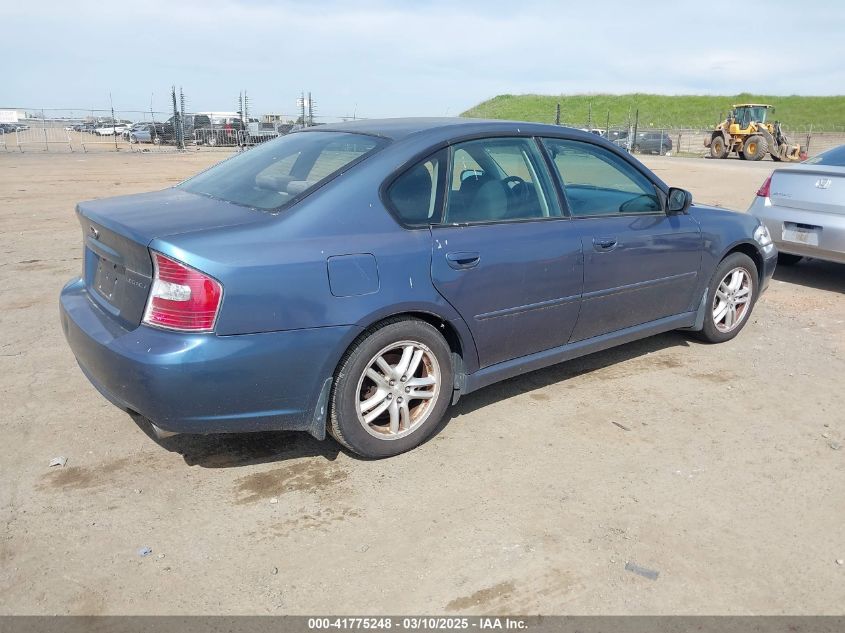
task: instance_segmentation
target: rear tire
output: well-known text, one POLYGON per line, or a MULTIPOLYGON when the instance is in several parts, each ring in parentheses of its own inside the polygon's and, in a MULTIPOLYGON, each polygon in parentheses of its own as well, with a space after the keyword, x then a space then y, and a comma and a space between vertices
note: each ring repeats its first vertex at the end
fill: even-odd
POLYGON ((726 158, 727 154, 727 147, 722 136, 714 136, 711 141, 710 150, 710 154, 711 158, 718 159, 726 158))
POLYGON ((761 135, 753 135, 747 138, 743 146, 742 153, 746 160, 757 161, 761 160, 768 152, 768 146, 766 141, 761 135))
POLYGON ((430 324, 414 318, 394 318, 366 331, 349 349, 339 363, 330 399, 329 433, 342 445, 363 457, 382 458, 394 456, 412 449, 426 441, 437 429, 450 403, 453 389, 451 350, 442 335, 430 324))
POLYGON ((756 300, 759 281, 757 267, 751 258, 743 253, 736 252, 729 255, 717 266, 709 285, 706 303, 706 313, 702 330, 695 333, 698 338, 709 343, 721 343, 732 339, 743 329, 748 322, 756 300))
POLYGON ((778 253, 778 266, 793 266, 799 263, 803 258, 803 256, 796 255, 787 253, 778 253))

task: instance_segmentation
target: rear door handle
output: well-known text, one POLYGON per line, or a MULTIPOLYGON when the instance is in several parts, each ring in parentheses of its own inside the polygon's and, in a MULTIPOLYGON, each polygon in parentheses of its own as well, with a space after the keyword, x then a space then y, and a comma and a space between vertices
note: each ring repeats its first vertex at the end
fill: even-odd
POLYGON ((446 254, 446 259, 449 266, 456 270, 469 269, 477 266, 480 261, 480 254, 477 252, 452 252, 446 254))
POLYGON ((611 237, 597 237, 593 239, 594 249, 598 251, 608 251, 612 250, 616 247, 618 243, 617 238, 611 237))

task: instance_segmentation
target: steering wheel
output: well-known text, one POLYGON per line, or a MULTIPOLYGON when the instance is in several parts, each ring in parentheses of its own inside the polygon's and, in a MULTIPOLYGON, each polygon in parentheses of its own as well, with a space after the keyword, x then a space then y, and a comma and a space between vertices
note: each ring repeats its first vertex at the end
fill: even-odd
POLYGON ((506 187, 511 195, 518 200, 526 200, 529 194, 527 184, 521 177, 514 175, 504 177, 501 181, 506 187))

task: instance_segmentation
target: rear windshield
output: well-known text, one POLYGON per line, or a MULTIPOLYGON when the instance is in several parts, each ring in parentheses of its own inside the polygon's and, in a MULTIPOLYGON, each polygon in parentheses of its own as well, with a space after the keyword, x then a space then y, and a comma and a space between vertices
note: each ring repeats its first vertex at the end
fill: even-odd
POLYGON ((209 169, 179 185, 181 189, 246 206, 267 210, 279 210, 303 197, 352 163, 380 149, 384 143, 383 139, 365 135, 339 132, 321 131, 290 134, 258 146, 209 169))
POLYGON ((805 161, 806 164, 825 165, 845 167, 845 145, 841 145, 811 158, 805 161))

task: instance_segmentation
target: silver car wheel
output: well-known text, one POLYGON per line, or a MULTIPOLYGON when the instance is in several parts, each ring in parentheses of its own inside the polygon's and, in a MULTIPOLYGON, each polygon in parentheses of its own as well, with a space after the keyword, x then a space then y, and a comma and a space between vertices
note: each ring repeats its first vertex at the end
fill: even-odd
POLYGON ((753 284, 750 273, 744 268, 738 267, 728 272, 720 282, 715 293, 712 310, 714 324, 718 331, 724 333, 730 332, 738 327, 746 317, 749 311, 753 290, 753 284))
POLYGON ((412 433, 428 419, 439 396, 441 384, 441 374, 439 364, 433 352, 424 344, 414 341, 400 341, 383 348, 367 363, 365 371, 358 381, 356 409, 359 421, 367 432, 380 439, 389 440, 399 439, 412 433))

